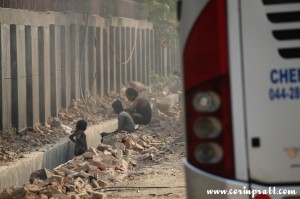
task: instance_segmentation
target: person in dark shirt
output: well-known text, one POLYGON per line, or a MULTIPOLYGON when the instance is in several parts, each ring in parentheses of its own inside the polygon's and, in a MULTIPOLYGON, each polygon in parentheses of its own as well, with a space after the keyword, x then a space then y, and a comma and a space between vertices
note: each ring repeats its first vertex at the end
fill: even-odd
POLYGON ((84 120, 79 120, 76 125, 76 128, 73 132, 69 137, 69 139, 75 143, 75 147, 74 154, 76 156, 78 156, 86 152, 87 150, 87 145, 86 136, 84 131, 86 130, 87 126, 87 122, 84 120))
POLYGON ((134 122, 132 118, 129 113, 125 112, 121 101, 119 100, 117 100, 113 102, 112 105, 113 108, 115 113, 118 114, 118 128, 114 131, 110 133, 105 132, 101 133, 101 136, 102 138, 107 135, 112 133, 116 133, 121 131, 125 131, 129 133, 135 131, 134 122))
POLYGON ((131 116, 132 117, 135 124, 140 124, 145 125, 150 123, 151 122, 152 114, 152 110, 149 101, 145 98, 139 95, 136 89, 132 88, 128 88, 125 92, 125 94, 128 99, 129 100, 133 102, 131 106, 125 109, 131 116))

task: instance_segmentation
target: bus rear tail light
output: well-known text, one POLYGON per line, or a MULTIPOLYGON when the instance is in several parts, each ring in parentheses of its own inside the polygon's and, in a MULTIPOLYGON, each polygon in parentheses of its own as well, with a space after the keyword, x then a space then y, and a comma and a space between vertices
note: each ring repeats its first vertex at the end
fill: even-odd
POLYGON ((216 93, 212 92, 199 92, 195 97, 193 101, 194 108, 198 111, 201 112, 211 112, 215 111, 219 108, 220 104, 220 100, 218 95, 216 93))
POLYGON ((195 153, 195 158, 196 158, 198 162, 205 164, 213 164, 218 163, 222 160, 223 156, 223 151, 221 147, 221 146, 216 143, 212 143, 208 142, 206 143, 202 143, 197 146, 195 153))
POLYGON ((196 167, 207 172, 228 178, 234 178, 234 169, 232 127, 231 115, 230 92, 227 41, 226 18, 226 4, 225 0, 210 0, 200 15, 190 34, 184 49, 183 61, 184 69, 185 108, 186 112, 187 148, 187 161, 196 167))
POLYGON ((197 136, 202 139, 210 138, 214 138, 218 137, 221 133, 222 127, 222 125, 218 118, 212 117, 201 117, 195 121, 194 124, 194 131, 197 136))

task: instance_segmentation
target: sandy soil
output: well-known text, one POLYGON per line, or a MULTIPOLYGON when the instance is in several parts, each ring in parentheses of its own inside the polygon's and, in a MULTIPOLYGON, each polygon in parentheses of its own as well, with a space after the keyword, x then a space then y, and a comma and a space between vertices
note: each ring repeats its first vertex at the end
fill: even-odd
POLYGON ((171 145, 170 150, 161 155, 161 157, 154 160, 145 160, 141 162, 136 166, 135 170, 129 172, 127 176, 122 183, 116 184, 121 188, 107 188, 104 190, 107 195, 107 198, 115 199, 132 198, 141 198, 146 199, 163 198, 186 199, 185 184, 184 172, 183 165, 184 147, 183 137, 181 136, 171 145))

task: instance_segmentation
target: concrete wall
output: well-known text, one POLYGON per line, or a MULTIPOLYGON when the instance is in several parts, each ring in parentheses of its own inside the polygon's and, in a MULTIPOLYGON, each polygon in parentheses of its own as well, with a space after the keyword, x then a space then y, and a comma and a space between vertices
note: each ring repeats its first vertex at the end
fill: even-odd
POLYGON ((41 13, 19 10, 0 8, 0 52, 1 56, 0 63, 0 131, 14 126, 20 131, 30 126, 47 121, 48 116, 56 116, 61 108, 67 107, 71 99, 81 98, 85 100, 89 96, 104 95, 112 91, 119 92, 122 85, 131 80, 137 80, 147 85, 151 84, 150 71, 154 71, 158 74, 165 76, 171 73, 172 57, 170 53, 172 49, 163 48, 155 41, 152 23, 125 18, 104 18, 97 16, 89 16, 86 27, 86 16, 81 14, 41 13), (155 49, 160 50, 155 53, 155 49))
MULTIPOLYGON (((31 173, 40 169, 45 168, 52 169, 66 162, 74 157, 74 150, 75 144, 67 138, 62 138, 58 143, 53 146, 47 146, 40 150, 40 152, 34 152, 30 154, 25 155, 25 158, 19 160, 12 164, 8 166, 4 166, 0 167, 0 191, 9 186, 20 186, 25 183, 29 181, 31 173)), ((99 133, 104 132, 111 132, 117 128, 117 120, 108 120, 110 121, 102 122, 100 125, 90 126, 86 131, 88 148, 93 147, 97 147, 100 142, 100 137, 99 133)))

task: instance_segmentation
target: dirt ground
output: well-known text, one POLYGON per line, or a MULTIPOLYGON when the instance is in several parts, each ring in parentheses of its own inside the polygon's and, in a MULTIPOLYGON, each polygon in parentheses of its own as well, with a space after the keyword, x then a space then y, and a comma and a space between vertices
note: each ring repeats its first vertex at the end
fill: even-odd
POLYGON ((119 188, 108 188, 104 189, 106 194, 107 198, 114 199, 133 198, 153 199, 158 198, 181 199, 185 199, 186 197, 185 182, 183 166, 183 161, 184 153, 185 145, 184 147, 183 137, 181 136, 174 141, 171 145, 170 149, 171 150, 161 154, 161 157, 154 161, 152 160, 146 160, 142 161, 137 165, 135 169, 129 172, 127 177, 120 183, 113 186, 116 187, 121 187, 119 188))

